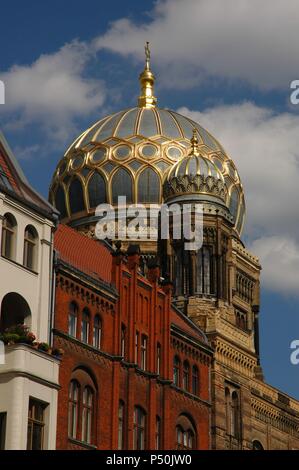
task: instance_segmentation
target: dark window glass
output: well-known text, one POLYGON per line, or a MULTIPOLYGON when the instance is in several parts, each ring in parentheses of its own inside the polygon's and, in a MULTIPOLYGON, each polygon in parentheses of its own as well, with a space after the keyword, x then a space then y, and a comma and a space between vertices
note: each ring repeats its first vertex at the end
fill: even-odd
POLYGON ((99 204, 107 202, 106 201, 106 186, 104 178, 97 172, 91 176, 91 177, 89 181, 88 186, 89 204, 90 208, 94 208, 98 206, 99 204))
POLYGON ((212 255, 210 247, 202 247, 197 253, 196 261, 197 265, 196 274, 197 272, 196 281, 196 294, 213 294, 214 292, 213 278, 212 269, 212 255))
POLYGON ((36 400, 30 399, 29 402, 28 423, 27 434, 27 450, 42 450, 44 445, 44 430, 45 426, 44 417, 44 413, 46 405, 36 400))
POLYGON ((145 412, 139 407, 135 407, 134 414, 134 450, 144 450, 145 448, 145 412))
POLYGON ((126 196, 126 202, 128 203, 132 203, 132 196, 133 192, 132 187, 132 178, 130 174, 125 170, 123 169, 119 169, 113 177, 112 184, 112 196, 113 202, 115 205, 118 201, 118 197, 121 196, 126 196))
POLYGON ((156 419, 156 425, 155 442, 155 446, 156 450, 162 449, 161 448, 161 421, 160 417, 157 416, 156 419))
POLYGON ((240 437, 239 436, 240 423, 239 408, 239 401, 238 394, 235 390, 232 394, 231 401, 232 413, 231 430, 231 434, 236 438, 240 437))
POLYGON ((92 440, 92 430, 93 408, 93 390, 88 386, 83 389, 82 410, 82 441, 90 444, 92 440))
POLYGON ((159 376, 161 368, 161 346, 158 342, 157 347, 156 355, 157 353, 156 362, 156 372, 159 376))
POLYGON ((177 425, 176 430, 176 437, 177 441, 176 446, 177 450, 190 450, 194 448, 194 434, 192 430, 190 429, 184 431, 182 427, 177 425))
POLYGON ((139 177, 138 182, 138 202, 141 203, 145 202, 148 203, 158 203, 160 200, 160 181, 159 177, 155 171, 150 168, 146 168, 139 177))
POLYGON ((189 365, 187 361, 185 361, 183 365, 183 387, 185 390, 189 390, 189 383, 190 373, 190 369, 189 365))
POLYGON ((77 323, 77 319, 78 309, 77 305, 73 302, 72 302, 69 307, 68 326, 68 334, 71 336, 76 337, 77 323))
POLYGON ((226 422, 227 434, 237 438, 239 437, 240 429, 240 413, 239 400, 239 396, 237 391, 231 391, 227 386, 225 389, 226 417, 226 422))
POLYGON ((256 440, 254 440, 253 443, 253 450, 264 450, 264 448, 260 442, 256 440))
POLYGON ((65 199, 65 194, 64 189, 60 186, 59 186, 56 192, 55 197, 55 205, 58 210, 60 213, 60 217, 63 218, 67 216, 66 204, 65 199))
POLYGON ((99 349, 101 348, 102 326, 102 322, 100 317, 98 316, 100 315, 96 315, 94 319, 93 336, 93 346, 99 349))
POLYGON ((193 366, 192 369, 192 392, 194 395, 198 395, 199 393, 199 372, 197 366, 193 366))
POLYGON ((135 363, 138 364, 139 357, 137 356, 139 356, 138 352, 139 348, 139 333, 140 332, 136 331, 135 336, 135 363))
POLYGON ((5 446, 6 430, 6 425, 7 413, 5 412, 1 412, 0 415, 0 450, 5 450, 5 446))
POLYGON ((144 335, 142 335, 141 344, 141 369, 145 370, 147 365, 147 337, 144 335))
POLYGON ((7 258, 12 259, 14 258, 16 230, 17 225, 15 220, 13 216, 7 213, 4 217, 2 224, 2 230, 1 251, 1 255, 7 258))
POLYGON ((71 213, 75 213, 83 211, 85 209, 83 191, 81 182, 76 178, 75 177, 71 183, 69 190, 69 197, 71 213))
POLYGON ((72 438, 77 439, 78 420, 79 402, 79 385, 77 381, 73 380, 70 383, 69 389, 68 410, 68 436, 72 438))
POLYGON ((180 386, 180 361, 178 357, 176 356, 174 357, 173 370, 173 381, 176 386, 180 386))
POLYGON ((89 341, 89 331, 90 317, 88 309, 84 309, 82 313, 81 332, 81 341, 88 343, 89 341))
POLYGON ((122 324, 121 331, 121 356, 124 357, 125 357, 126 349, 126 327, 123 325, 122 324))
POLYGON ((37 234, 34 228, 32 227, 27 227, 25 230, 24 241, 24 245, 23 262, 24 266, 25 266, 30 269, 34 269, 36 268, 37 254, 37 234))
POLYGON ((118 450, 122 450, 124 447, 124 404, 121 400, 119 403, 118 418, 118 450))
POLYGON ((229 208, 232 215, 235 221, 235 219, 238 211, 239 197, 238 189, 234 188, 231 193, 231 196, 229 208))

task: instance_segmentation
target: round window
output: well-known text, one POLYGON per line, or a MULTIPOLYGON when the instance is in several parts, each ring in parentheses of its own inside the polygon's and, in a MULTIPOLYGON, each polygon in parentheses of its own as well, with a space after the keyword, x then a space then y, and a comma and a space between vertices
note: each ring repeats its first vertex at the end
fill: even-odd
POLYGON ((157 149, 154 145, 148 144, 146 145, 144 145, 141 150, 141 153, 143 157, 150 158, 154 157, 157 153, 157 149))
POLYGON ((171 157, 169 158, 177 160, 180 159, 182 157, 183 153, 181 149, 173 146, 168 148, 167 153, 168 157, 171 157))
POLYGON ((129 157, 131 152, 131 150, 129 146, 125 145, 121 145, 115 149, 115 157, 119 159, 125 159, 129 157))
POLYGON ((83 156, 81 155, 79 155, 75 157, 72 160, 72 169, 76 170, 76 169, 80 168, 83 163, 83 156))
POLYGON ((106 149, 104 148, 99 148, 93 152, 91 157, 92 163, 98 163, 104 160, 106 156, 106 149))

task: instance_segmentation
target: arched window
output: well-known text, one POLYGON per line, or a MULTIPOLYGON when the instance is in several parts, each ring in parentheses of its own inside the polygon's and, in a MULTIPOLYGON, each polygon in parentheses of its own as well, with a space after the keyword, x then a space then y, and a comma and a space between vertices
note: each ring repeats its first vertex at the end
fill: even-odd
POLYGON ((237 214, 238 210, 239 198, 239 194, 237 189, 235 188, 233 188, 231 194, 230 200, 229 207, 231 214, 235 221, 237 214))
POLYGON ((113 177, 112 182, 112 196, 113 204, 117 204, 119 196, 126 196, 126 203, 132 203, 133 199, 132 178, 128 171, 122 168, 120 168, 113 177))
POLYGON ((176 431, 177 441, 176 446, 177 450, 190 450, 194 449, 194 435, 193 431, 189 429, 185 431, 183 430, 181 426, 177 426, 176 431))
POLYGON ((81 341, 87 343, 89 342, 89 332, 90 318, 90 314, 88 309, 86 308, 84 308, 82 313, 81 332, 81 341))
POLYGON ((204 246, 197 252, 196 261, 196 278, 195 293, 200 294, 213 294, 214 292, 213 278, 212 267, 213 269, 212 260, 212 251, 210 247, 204 246))
POLYGON ((197 366, 193 365, 192 370, 192 392, 194 395, 198 395, 199 393, 199 372, 197 366))
POLYGON ((240 437, 239 436, 240 425, 239 406, 239 397, 237 392, 233 390, 232 395, 232 419, 231 434, 236 438, 240 437))
POLYGON ((56 191, 55 198, 55 206, 60 213, 61 220, 67 216, 66 204, 65 199, 65 192, 62 186, 59 186, 56 191))
POLYGON ((2 223, 2 228, 1 251, 1 255, 9 259, 15 259, 16 239, 17 224, 16 220, 13 215, 9 214, 5 214, 2 223))
POLYGON ((71 213, 75 213, 83 211, 85 208, 83 192, 82 185, 79 179, 75 177, 72 181, 69 188, 69 201, 70 205, 71 213))
POLYGON ((119 403, 118 416, 118 450, 122 450, 124 447, 124 405, 123 401, 120 401, 119 403))
POLYGON ((134 450, 144 450, 145 448, 145 438, 146 420, 146 416, 144 411, 141 407, 137 406, 136 406, 134 410, 134 450))
POLYGON ((159 416, 156 416, 156 424, 155 441, 155 449, 157 450, 161 449, 161 420, 159 416))
POLYGON ((243 312, 239 310, 236 310, 236 326, 243 330, 247 329, 247 316, 246 312, 243 312))
POLYGON ((22 296, 14 292, 12 292, 7 294, 3 297, 1 305, 0 318, 0 331, 3 331, 9 328, 12 328, 18 325, 26 325, 27 327, 31 327, 31 311, 29 306, 26 300, 22 296))
POLYGON ((147 364, 147 337, 144 335, 142 335, 141 340, 141 368, 142 370, 146 370, 147 364))
POLYGON ((70 382, 69 391, 68 422, 68 435, 72 438, 77 439, 78 424, 79 397, 79 390, 80 388, 78 383, 75 379, 70 382))
POLYGON ((125 357, 126 349, 126 328, 124 324, 122 324, 121 329, 121 356, 124 357, 125 357))
POLYGON ((262 444, 257 440, 254 440, 252 444, 252 449, 255 450, 264 450, 264 448, 262 444))
POLYGON ((143 170, 138 179, 138 199, 137 199, 139 203, 159 203, 160 199, 160 179, 156 172, 151 168, 147 168, 143 170))
POLYGON ((37 250, 38 236, 37 232, 34 227, 30 226, 27 226, 25 230, 24 237, 24 244, 23 261, 23 265, 28 268, 32 270, 36 270, 37 266, 37 250))
POLYGON ((105 181, 102 175, 97 172, 95 172, 91 177, 89 180, 88 185, 89 206, 90 208, 94 208, 98 206, 98 205, 102 203, 106 203, 106 186, 105 181))
POLYGON ((93 405, 94 397, 93 390, 88 386, 86 386, 83 391, 82 408, 82 441, 86 442, 86 443, 90 444, 92 439, 92 432, 93 410, 93 405))
POLYGON ((230 388, 226 386, 225 391, 226 417, 226 422, 227 434, 232 436, 238 439, 240 432, 240 412, 239 399, 239 395, 238 391, 234 390, 230 390, 230 388))
POLYGON ((176 449, 182 449, 183 441, 183 436, 184 432, 181 426, 176 426, 176 449))
POLYGON ((95 421, 96 417, 94 412, 96 392, 96 383, 86 369, 78 368, 73 371, 69 388, 69 398, 68 421, 68 429, 69 437, 86 443, 91 444, 93 440, 93 431, 96 425, 95 421))
POLYGON ((196 448, 196 431, 194 426, 189 418, 185 415, 181 415, 178 419, 176 430, 176 449, 181 450, 191 450, 196 448))
POLYGON ((102 329, 102 323, 101 319, 99 315, 97 315, 94 317, 93 336, 93 346, 98 349, 101 349, 102 329))
POLYGON ((77 322, 78 308, 76 303, 75 302, 71 302, 69 306, 68 325, 68 334, 71 336, 76 337, 77 327, 77 322))
POLYGON ((156 358, 156 372, 159 376, 160 375, 161 367, 161 347, 160 343, 157 343, 156 358))
POLYGON ((174 357, 173 366, 173 381, 175 385, 179 387, 180 385, 180 361, 178 357, 176 356, 174 357))
POLYGON ((185 390, 189 390, 189 386, 190 370, 189 363, 186 361, 184 361, 183 368, 183 387, 185 390))
POLYGON ((229 436, 231 433, 231 402, 230 391, 228 387, 226 387, 225 390, 225 401, 226 419, 226 432, 229 436))

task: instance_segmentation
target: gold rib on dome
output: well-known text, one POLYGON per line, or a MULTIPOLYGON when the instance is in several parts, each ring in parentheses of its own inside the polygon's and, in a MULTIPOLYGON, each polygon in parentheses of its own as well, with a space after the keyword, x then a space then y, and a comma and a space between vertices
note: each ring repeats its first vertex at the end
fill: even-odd
POLYGON ((139 78, 141 89, 141 93, 138 99, 138 106, 148 108, 154 108, 157 102, 157 98, 154 95, 154 87, 155 77, 150 68, 150 55, 149 42, 146 42, 145 49, 145 58, 146 58, 144 71, 140 74, 139 78))

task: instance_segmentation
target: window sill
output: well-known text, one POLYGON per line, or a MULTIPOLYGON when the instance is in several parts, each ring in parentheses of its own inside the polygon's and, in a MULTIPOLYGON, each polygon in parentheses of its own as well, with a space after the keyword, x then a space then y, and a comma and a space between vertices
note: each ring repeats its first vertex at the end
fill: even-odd
POLYGON ((32 269, 31 269, 20 263, 19 263, 16 261, 3 255, 1 255, 1 258, 19 267, 24 269, 26 271, 31 273, 35 275, 38 275, 38 272, 32 269))
POLYGON ((94 450, 97 449, 97 446, 92 444, 89 444, 83 441, 78 440, 74 438, 68 437, 68 441, 73 444, 83 447, 90 450, 94 450))

